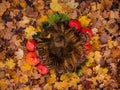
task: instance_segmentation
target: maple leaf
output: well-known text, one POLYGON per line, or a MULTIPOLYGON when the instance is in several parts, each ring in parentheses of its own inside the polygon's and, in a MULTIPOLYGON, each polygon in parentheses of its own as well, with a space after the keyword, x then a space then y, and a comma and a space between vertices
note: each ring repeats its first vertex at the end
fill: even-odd
POLYGON ((82 27, 87 27, 91 21, 91 19, 86 16, 81 16, 80 15, 79 20, 81 23, 82 27))
POLYGON ((40 24, 44 22, 48 21, 48 17, 45 15, 41 15, 41 16, 38 20, 38 21, 40 24))
POLYGON ((28 82, 28 76, 24 74, 25 75, 22 75, 19 79, 19 80, 21 83, 25 83, 28 82))
POLYGON ((76 0, 67 0, 66 6, 67 5, 72 9, 73 9, 77 8, 79 4, 76 2, 74 1, 76 0))
POLYGON ((5 1, 4 0, 1 4, 0 2, 0 16, 2 16, 7 9, 8 8, 10 7, 10 3, 5 1))
POLYGON ((5 65, 1 60, 0 64, 0 68, 4 68, 5 66, 5 65))
POLYGON ((7 84, 5 80, 6 79, 0 79, 0 89, 2 90, 6 90, 7 88, 7 84))
POLYGON ((120 49, 118 48, 113 48, 111 51, 111 57, 115 58, 119 58, 120 56, 120 49))
POLYGON ((60 12, 62 9, 61 5, 58 3, 58 0, 52 0, 51 4, 50 2, 50 7, 53 11, 60 12))
POLYGON ((94 52, 91 52, 85 57, 89 60, 86 62, 86 66, 91 66, 94 62, 94 54, 95 56, 94 52))
POLYGON ((100 45, 99 36, 93 36, 91 39, 92 49, 93 51, 97 51, 98 50, 99 52, 100 48, 100 45))
POLYGON ((91 9, 94 11, 103 9, 102 5, 97 2, 96 4, 96 2, 92 2, 91 5, 91 9))
POLYGON ((30 26, 25 29, 26 38, 28 39, 32 39, 32 37, 35 33, 36 34, 37 31, 36 30, 33 26, 30 26))
POLYGON ((46 85, 45 83, 45 87, 44 85, 43 90, 53 90, 52 87, 52 85, 47 83, 46 85))
POLYGON ((6 60, 5 65, 10 69, 14 69, 14 68, 16 64, 15 64, 13 59, 11 58, 8 59, 7 57, 7 62, 6 60))
POLYGON ((24 54, 23 50, 19 48, 18 51, 15 52, 16 57, 15 55, 15 57, 18 59, 22 59, 24 54))
POLYGON ((95 55, 94 58, 97 63, 99 63, 102 56, 101 55, 99 51, 95 51, 95 55))
POLYGON ((52 84, 56 82, 56 74, 54 70, 51 70, 50 72, 50 76, 47 80, 47 82, 48 84, 52 84))
POLYGON ((100 67, 100 64, 97 65, 97 66, 92 69, 96 72, 96 73, 100 75, 103 74, 107 74, 108 70, 109 69, 100 67))
POLYGON ((31 70, 31 65, 30 65, 26 62, 24 61, 22 65, 20 67, 21 71, 26 71, 31 70))

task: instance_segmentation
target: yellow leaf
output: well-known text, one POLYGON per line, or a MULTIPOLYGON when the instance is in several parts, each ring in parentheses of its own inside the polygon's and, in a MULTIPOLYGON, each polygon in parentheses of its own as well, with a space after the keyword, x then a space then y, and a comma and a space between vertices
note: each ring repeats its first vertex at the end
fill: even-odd
POLYGON ((68 2, 66 3, 69 7, 73 9, 77 8, 79 4, 76 2, 74 1, 76 0, 68 0, 68 2))
POLYGON ((100 48, 100 45, 99 36, 93 36, 91 39, 92 49, 93 51, 97 51, 98 50, 99 52, 100 48))
POLYGON ((48 17, 45 15, 41 15, 41 16, 38 20, 38 21, 41 25, 42 22, 48 21, 48 17))
POLYGON ((45 83, 45 87, 44 85, 43 90, 52 90, 52 85, 51 85, 47 83, 46 85, 45 83))
POLYGON ((16 39, 15 44, 16 46, 20 46, 22 41, 21 39, 17 40, 16 39))
POLYGON ((54 70, 51 70, 50 72, 50 76, 47 80, 47 82, 48 84, 52 84, 56 82, 56 74, 54 70))
POLYGON ((60 78, 61 81, 68 81, 69 79, 67 75, 63 74, 62 74, 60 78))
POLYGON ((21 83, 25 83, 28 82, 28 76, 26 75, 22 75, 19 79, 19 80, 21 83))
POLYGON ((81 16, 80 15, 79 20, 81 23, 82 27, 87 27, 91 21, 91 19, 90 19, 86 16, 81 16))
POLYGON ((27 86, 24 87, 19 90, 32 90, 27 86))
POLYGON ((19 80, 19 77, 16 75, 18 74, 13 74, 12 77, 17 84, 19 80))
POLYGON ((110 40, 108 40, 108 44, 109 48, 113 48, 114 44, 114 41, 110 40))
POLYGON ((98 84, 97 81, 96 77, 93 77, 92 80, 94 86, 96 86, 98 84))
POLYGON ((8 60, 5 62, 5 64, 9 69, 14 69, 15 65, 14 61, 11 57, 10 59, 6 59, 8 60))
POLYGON ((59 82, 59 89, 62 88, 64 88, 68 86, 68 83, 65 81, 61 82, 59 82))
POLYGON ((102 56, 101 55, 99 51, 95 51, 95 56, 94 57, 96 62, 99 63, 102 56))
POLYGON ((27 6, 25 2, 20 2, 20 6, 23 8, 25 8, 27 6))
POLYGON ((53 11, 58 12, 60 12, 62 9, 61 5, 58 3, 58 0, 52 0, 52 3, 50 3, 50 7, 53 11))
POLYGON ((95 56, 94 52, 90 52, 87 56, 86 58, 89 60, 86 62, 86 66, 91 66, 94 62, 94 54, 95 56))
POLYGON ((3 90, 7 90, 7 84, 4 79, 0 79, 0 89, 3 90))
POLYGON ((73 79, 69 81, 69 87, 73 87, 72 86, 76 87, 77 85, 78 82, 79 84, 79 79, 73 79))
POLYGON ((30 66, 27 62, 23 62, 23 63, 20 68, 22 72, 23 71, 26 71, 31 70, 31 64, 30 66))
POLYGON ((93 11, 103 9, 102 5, 98 3, 94 2, 92 3, 91 4, 91 8, 93 11))
POLYGON ((84 87, 83 87, 81 83, 79 86, 78 84, 78 90, 83 90, 84 87))
POLYGON ((28 39, 32 39, 32 35, 36 34, 37 30, 32 26, 30 26, 25 29, 26 38, 28 39))
POLYGON ((96 72, 96 73, 100 75, 103 74, 107 74, 108 70, 109 69, 100 67, 100 64, 97 65, 97 66, 92 69, 96 72))
POLYGON ((2 62, 0 62, 0 68, 4 68, 5 66, 6 65, 2 62))

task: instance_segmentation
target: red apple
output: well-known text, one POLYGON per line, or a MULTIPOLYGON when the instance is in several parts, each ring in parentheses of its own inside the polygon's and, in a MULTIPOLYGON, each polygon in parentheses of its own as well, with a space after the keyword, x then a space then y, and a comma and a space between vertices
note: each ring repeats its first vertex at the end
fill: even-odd
POLYGON ((40 61, 36 53, 34 52, 28 52, 26 56, 26 62, 31 65, 37 65, 40 61))
POLYGON ((77 20, 73 19, 75 20, 71 20, 69 23, 69 27, 74 28, 79 31, 80 31, 81 27, 81 23, 77 20))
POLYGON ((43 64, 39 64, 37 67, 37 69, 39 73, 44 75, 48 73, 49 71, 49 69, 45 66, 43 64))
POLYGON ((91 29, 89 28, 82 28, 81 32, 84 33, 88 33, 90 39, 92 37, 93 33, 91 29))
POLYGON ((35 51, 36 45, 36 44, 35 40, 31 39, 33 40, 29 40, 26 44, 26 46, 27 50, 31 51, 35 51))

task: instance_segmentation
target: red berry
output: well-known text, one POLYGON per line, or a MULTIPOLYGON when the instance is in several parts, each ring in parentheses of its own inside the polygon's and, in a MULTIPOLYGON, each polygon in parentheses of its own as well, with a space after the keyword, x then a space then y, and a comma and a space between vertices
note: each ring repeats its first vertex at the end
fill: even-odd
POLYGON ((26 46, 27 50, 31 51, 35 51, 36 45, 35 39, 34 41, 33 39, 29 41, 26 43, 26 46))
POLYGON ((76 30, 80 31, 81 27, 81 23, 77 20, 71 20, 69 23, 69 27, 71 28, 75 28, 76 30))
POLYGON ((92 37, 93 34, 91 29, 87 28, 82 28, 81 32, 84 33, 88 33, 89 37, 92 37))
POLYGON ((44 75, 48 73, 49 71, 49 69, 42 64, 39 64, 37 67, 39 73, 44 75))
POLYGON ((84 46, 85 49, 87 50, 91 50, 91 44, 90 43, 86 43, 84 46))
POLYGON ((31 65, 37 65, 40 61, 36 53, 34 52, 28 52, 26 56, 26 62, 31 65))

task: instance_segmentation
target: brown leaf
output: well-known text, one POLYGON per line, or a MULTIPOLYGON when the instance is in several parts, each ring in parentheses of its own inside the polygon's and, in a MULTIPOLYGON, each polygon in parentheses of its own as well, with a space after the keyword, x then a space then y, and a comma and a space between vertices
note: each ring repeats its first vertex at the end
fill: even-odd
POLYGON ((101 4, 104 9, 109 10, 112 5, 113 0, 101 0, 101 4))
POLYGON ((107 43, 108 41, 108 35, 106 33, 102 33, 104 34, 101 34, 100 39, 101 43, 107 43))
POLYGON ((120 58, 120 49, 119 48, 116 48, 112 49, 111 53, 111 57, 114 58, 120 58))
POLYGON ((111 65, 110 63, 112 75, 116 76, 117 74, 117 67, 115 63, 111 63, 111 65))

